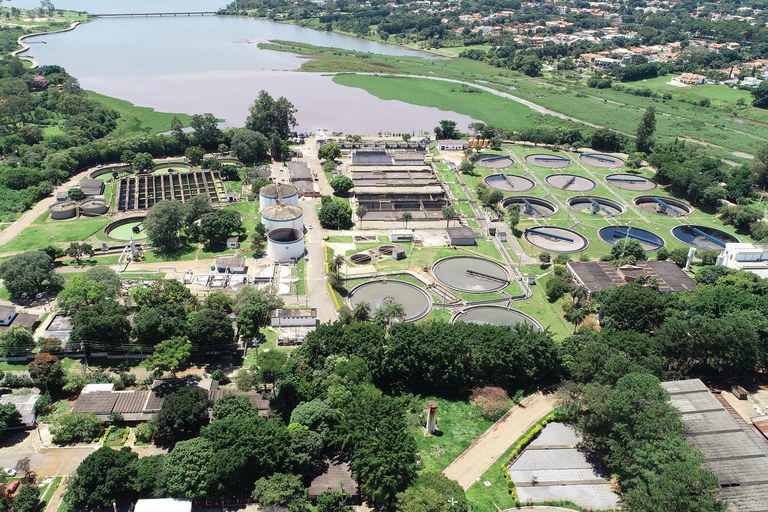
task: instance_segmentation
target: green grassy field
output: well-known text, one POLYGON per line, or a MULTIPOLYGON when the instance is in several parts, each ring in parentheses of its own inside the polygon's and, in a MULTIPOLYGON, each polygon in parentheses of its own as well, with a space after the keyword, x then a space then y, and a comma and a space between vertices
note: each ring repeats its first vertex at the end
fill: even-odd
POLYGON ((87 91, 87 94, 90 99, 96 100, 108 107, 113 109, 120 113, 121 119, 118 124, 118 130, 125 126, 128 131, 143 131, 150 134, 155 134, 170 131, 172 118, 177 116, 185 126, 189 126, 192 116, 185 114, 178 114, 158 112, 151 108, 145 107, 137 106, 125 100, 103 95, 92 91, 87 91))
POLYGON ((40 249, 52 244, 65 244, 76 241, 110 240, 102 233, 109 221, 106 217, 90 218, 82 218, 64 221, 51 221, 45 222, 41 220, 49 214, 46 213, 31 224, 6 244, 0 246, 0 254, 5 253, 40 249))

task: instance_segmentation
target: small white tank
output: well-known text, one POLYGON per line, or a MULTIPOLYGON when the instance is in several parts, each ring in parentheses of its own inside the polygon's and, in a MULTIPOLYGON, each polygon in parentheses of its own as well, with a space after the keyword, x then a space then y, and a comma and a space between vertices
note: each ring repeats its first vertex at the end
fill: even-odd
POLYGON ((259 210, 260 212, 266 208, 278 204, 282 204, 294 206, 298 206, 298 190, 293 186, 289 184, 282 184, 278 183, 265 185, 259 192, 259 210))
POLYGON ((304 234, 301 230, 290 228, 279 228, 270 231, 267 236, 268 241, 267 246, 267 256, 272 259, 279 262, 290 261, 294 261, 304 256, 305 251, 304 234))

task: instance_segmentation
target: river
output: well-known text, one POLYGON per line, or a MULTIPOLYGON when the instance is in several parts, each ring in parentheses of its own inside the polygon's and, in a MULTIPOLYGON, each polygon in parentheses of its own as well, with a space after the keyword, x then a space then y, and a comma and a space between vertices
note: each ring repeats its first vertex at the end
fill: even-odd
MULTIPOLYGON (((296 72, 303 60, 292 54, 259 49, 256 43, 272 39, 298 41, 315 45, 391 55, 420 55, 406 48, 264 20, 235 17, 204 16, 172 17, 100 18, 80 26, 74 31, 29 38, 30 53, 42 64, 59 64, 77 77, 84 88, 167 112, 201 113, 210 112, 225 120, 226 125, 241 126, 246 118, 248 108, 261 88, 276 96, 285 95, 298 109, 299 131, 326 129, 348 133, 372 135, 382 132, 409 132, 417 134, 430 130, 442 119, 452 119, 463 129, 473 120, 468 116, 400 102, 381 100, 360 89, 344 87, 334 83, 329 75, 296 72)), ((54 2, 57 8, 96 13, 214 11, 222 6, 218 0, 62 0, 54 2)), ((4 5, 35 9, 40 3, 34 0, 12 0, 4 5)))

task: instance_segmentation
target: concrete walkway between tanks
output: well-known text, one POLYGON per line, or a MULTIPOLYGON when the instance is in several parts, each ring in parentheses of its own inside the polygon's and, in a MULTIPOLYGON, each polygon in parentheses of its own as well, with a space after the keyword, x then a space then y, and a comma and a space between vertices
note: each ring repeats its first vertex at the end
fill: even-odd
POLYGON ((552 393, 548 394, 537 393, 526 398, 519 404, 515 406, 493 425, 466 450, 458 457, 444 470, 444 474, 449 478, 457 481, 465 490, 478 480, 487 469, 509 448, 512 443, 541 418, 553 410, 557 404, 556 396, 552 393))

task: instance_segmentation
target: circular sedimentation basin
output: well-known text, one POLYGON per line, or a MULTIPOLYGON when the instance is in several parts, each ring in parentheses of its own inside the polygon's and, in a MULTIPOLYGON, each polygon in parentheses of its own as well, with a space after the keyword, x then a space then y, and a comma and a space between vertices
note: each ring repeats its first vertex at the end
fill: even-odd
POLYGON ((167 174, 170 172, 189 172, 192 170, 192 166, 190 164, 183 162, 170 162, 166 163, 161 163, 154 166, 151 173, 154 174, 167 174))
POLYGON ((529 155, 526 155, 524 159, 527 164, 543 168, 552 169, 560 169, 566 167, 571 164, 571 159, 563 156, 548 154, 533 154, 529 155))
POLYGON ((470 293, 489 293, 502 290, 510 284, 511 280, 509 273, 502 265, 489 259, 473 256, 451 256, 439 260, 432 266, 432 274, 436 281, 447 287, 458 291, 470 293))
POLYGON ((647 178, 630 174, 611 174, 606 177, 605 180, 608 184, 620 189, 639 192, 653 190, 658 186, 656 182, 647 178))
POLYGON ((456 313, 452 318, 451 323, 462 322, 480 324, 501 325, 512 326, 520 324, 530 325, 537 330, 542 330, 541 325, 534 319, 528 315, 514 309, 501 306, 487 305, 469 307, 456 313))
POLYGON ((646 212, 651 213, 668 216, 677 217, 689 215, 693 212, 693 207, 681 200, 670 197, 650 195, 646 196, 639 196, 634 199, 634 204, 646 212))
POLYGON ((507 192, 521 192, 533 189, 535 185, 533 181, 527 178, 510 174, 492 174, 483 179, 484 183, 488 186, 495 189, 507 192))
POLYGON ((672 229, 673 236, 680 241, 690 246, 701 249, 707 249, 722 250, 725 243, 738 243, 739 241, 736 237, 726 232, 716 228, 699 225, 683 225, 672 229))
POLYGON ((508 156, 500 156, 485 156, 480 158, 476 163, 480 166, 487 168, 494 169, 504 169, 510 167, 515 163, 513 159, 508 156))
POLYGON ((570 229, 553 226, 540 226, 527 229, 523 235, 526 241, 532 245, 545 251, 562 253, 582 251, 589 246, 589 242, 586 237, 570 229))
POLYGON ((661 237, 650 231, 645 229, 629 226, 608 226, 599 230, 598 234, 601 239, 607 243, 613 245, 621 241, 629 239, 633 239, 637 241, 645 251, 654 251, 664 247, 665 242, 661 237))
POLYGON ((596 153, 587 153, 579 155, 579 159, 584 163, 595 167, 606 168, 621 168, 625 163, 623 159, 611 155, 596 153))
POLYGON ((580 213, 597 216, 608 217, 614 217, 625 213, 625 208, 618 202, 607 198, 595 196, 574 196, 567 200, 568 205, 574 210, 580 213))
POLYGON ((582 192, 591 190, 596 187, 596 183, 592 180, 585 177, 568 174, 553 174, 545 178, 545 180, 549 185, 559 189, 577 192, 582 192))
POLYGON ((122 241, 137 240, 143 240, 147 238, 146 230, 145 232, 143 225, 145 217, 129 217, 115 221, 107 225, 105 229, 105 234, 111 238, 122 241), (133 231, 134 226, 139 228, 138 232, 133 231))
POLYGON ((419 319, 427 315, 431 309, 432 303, 428 294, 421 287, 403 281, 391 280, 378 280, 361 284, 352 289, 349 293, 348 301, 352 308, 363 302, 368 303, 371 307, 371 313, 375 315, 375 311, 389 302, 396 302, 402 305, 405 312, 404 321, 411 322, 419 319))
POLYGON ((362 265, 366 264, 370 264, 372 259, 370 254, 364 253, 357 253, 350 256, 350 261, 355 264, 362 265))
POLYGON ((541 218, 553 215, 557 210, 557 206, 549 201, 540 198, 529 196, 512 196, 506 198, 501 201, 501 207, 506 211, 512 204, 518 204, 520 207, 520 215, 525 217, 534 218, 541 218))

